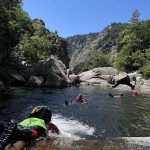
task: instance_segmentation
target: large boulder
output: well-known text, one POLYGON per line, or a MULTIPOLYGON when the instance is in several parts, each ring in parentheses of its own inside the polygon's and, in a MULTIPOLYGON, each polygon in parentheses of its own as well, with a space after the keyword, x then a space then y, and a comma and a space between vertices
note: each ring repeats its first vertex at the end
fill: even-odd
POLYGON ((79 76, 74 74, 70 75, 69 74, 69 78, 71 82, 71 84, 75 85, 79 83, 79 76))
POLYGON ((44 78, 42 77, 31 76, 30 78, 25 85, 25 86, 30 87, 40 87, 42 84, 44 80, 44 78))
POLYGON ((6 91, 5 90, 5 88, 3 83, 0 79, 0 92, 6 91))
POLYGON ((56 58, 52 56, 46 60, 41 61, 37 64, 32 65, 31 68, 26 71, 28 76, 42 76, 44 78, 45 82, 43 85, 47 87, 60 87, 69 86, 67 85, 71 82, 70 81, 67 75, 67 71, 66 67, 61 61, 56 59, 56 58))
POLYGON ((47 78, 45 83, 45 87, 65 87, 69 85, 69 84, 66 79, 62 76, 59 75, 55 73, 50 73, 47 78))
POLYGON ((149 94, 150 92, 150 80, 143 80, 143 83, 140 88, 140 92, 145 94, 149 94))
POLYGON ((115 85, 112 87, 116 87, 120 84, 124 84, 127 85, 131 87, 131 89, 134 89, 135 85, 132 85, 130 82, 130 78, 127 73, 123 72, 121 73, 117 74, 119 75, 114 76, 115 85))
POLYGON ((115 69, 111 67, 98 67, 100 68, 95 68, 92 70, 87 71, 80 74, 79 75, 79 81, 83 83, 81 84, 84 84, 83 82, 85 82, 85 84, 90 84, 94 85, 96 84, 100 84, 102 86, 109 86, 111 85, 107 83, 107 79, 108 80, 110 76, 113 76, 118 74, 118 71, 115 69))
POLYGON ((24 85, 26 81, 22 75, 16 74, 11 74, 10 77, 10 84, 13 86, 23 86, 24 85))
POLYGON ((118 74, 118 71, 115 69, 111 67, 98 67, 100 68, 95 68, 92 70, 87 71, 80 74, 79 75, 79 80, 82 82, 86 81, 93 78, 97 78, 101 79, 106 80, 110 77, 108 76, 113 76, 118 74))
POLYGON ((118 74, 118 72, 115 68, 111 67, 100 67, 98 68, 94 68, 93 71, 94 72, 97 74, 102 76, 103 75, 109 75, 113 76, 118 74))

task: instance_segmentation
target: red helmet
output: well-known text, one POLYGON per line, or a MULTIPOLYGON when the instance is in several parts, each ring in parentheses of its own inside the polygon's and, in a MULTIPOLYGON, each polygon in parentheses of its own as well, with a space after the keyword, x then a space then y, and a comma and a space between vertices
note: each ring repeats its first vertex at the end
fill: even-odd
POLYGON ((81 93, 79 93, 78 96, 83 96, 83 94, 81 93))
POLYGON ((135 90, 132 94, 132 96, 138 96, 137 90, 136 92, 135 90))

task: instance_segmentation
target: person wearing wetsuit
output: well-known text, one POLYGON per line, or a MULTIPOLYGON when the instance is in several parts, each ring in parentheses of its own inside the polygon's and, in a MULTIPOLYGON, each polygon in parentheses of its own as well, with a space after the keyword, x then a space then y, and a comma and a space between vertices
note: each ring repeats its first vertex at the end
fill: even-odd
POLYGON ((137 97, 138 95, 137 91, 133 90, 132 92, 132 96, 133 96, 137 97))
POLYGON ((30 117, 26 119, 19 123, 18 128, 17 126, 17 131, 16 135, 15 142, 13 145, 9 145, 4 149, 7 150, 13 146, 14 149, 21 150, 28 145, 31 141, 36 139, 42 136, 46 136, 46 131, 52 130, 52 132, 59 134, 60 132, 57 126, 51 123, 50 124, 52 114, 50 109, 48 107, 44 106, 37 106, 39 107, 35 107, 29 116, 30 117))
POLYGON ((110 96, 108 97, 115 98, 123 98, 124 94, 121 92, 116 95, 112 95, 111 93, 107 94, 110 96))
POLYGON ((81 93, 79 94, 78 94, 75 100, 77 102, 84 103, 83 96, 81 93))

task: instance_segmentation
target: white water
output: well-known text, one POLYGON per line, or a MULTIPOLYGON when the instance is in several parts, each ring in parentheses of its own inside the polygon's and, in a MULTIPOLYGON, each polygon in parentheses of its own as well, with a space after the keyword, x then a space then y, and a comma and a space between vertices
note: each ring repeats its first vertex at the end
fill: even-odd
POLYGON ((69 119, 57 114, 58 115, 54 114, 56 115, 53 115, 52 119, 52 123, 53 123, 58 126, 59 130, 60 128, 61 136, 70 138, 74 140, 78 140, 81 139, 81 134, 82 136, 89 135, 93 135, 95 130, 93 127, 89 127, 88 125, 84 124, 83 123, 73 119, 69 119))
POLYGON ((150 137, 124 137, 126 138, 121 138, 125 140, 130 144, 134 144, 146 146, 150 146, 150 137))

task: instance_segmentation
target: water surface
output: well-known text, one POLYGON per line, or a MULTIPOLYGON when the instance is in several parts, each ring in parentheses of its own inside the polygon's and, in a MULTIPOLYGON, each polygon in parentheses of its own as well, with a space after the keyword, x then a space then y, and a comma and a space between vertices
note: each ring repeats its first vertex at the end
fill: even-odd
POLYGON ((150 136, 150 95, 140 95, 137 97, 132 97, 130 92, 126 92, 124 98, 121 99, 111 98, 108 95, 109 91, 113 94, 117 94, 118 92, 114 90, 103 89, 98 86, 82 86, 80 87, 72 87, 61 89, 51 89, 15 88, 11 88, 8 93, 1 95, 0 100, 0 120, 7 119, 14 119, 19 122, 28 116, 34 106, 41 105, 46 105, 50 107, 53 113, 52 122, 54 122, 66 136, 75 136, 76 138, 80 137, 88 139, 100 139, 106 137, 131 137, 135 136, 139 137, 143 136, 150 136), (74 99, 77 93, 83 93, 87 104, 81 105, 78 104, 67 106, 63 103, 66 100, 74 99))

